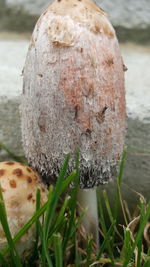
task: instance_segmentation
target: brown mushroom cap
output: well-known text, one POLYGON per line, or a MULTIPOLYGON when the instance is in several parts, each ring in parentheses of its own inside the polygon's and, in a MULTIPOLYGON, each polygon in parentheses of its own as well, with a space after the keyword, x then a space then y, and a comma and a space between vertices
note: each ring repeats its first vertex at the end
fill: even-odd
MULTIPOLYGON (((27 223, 29 219, 31 219, 35 212, 36 208, 36 192, 39 187, 41 194, 41 206, 45 203, 47 199, 47 190, 45 185, 41 181, 38 173, 31 168, 23 164, 16 162, 8 162, 0 162, 0 183, 2 190, 5 205, 6 209, 8 222, 12 236, 15 236, 21 228, 27 223)), ((35 226, 32 226, 25 234, 17 244, 17 249, 19 253, 22 257, 25 257, 31 249, 34 241, 35 233, 35 226)), ((0 250, 6 246, 7 242, 1 224, 0 227, 0 250)))
MULTIPOLYGON (((55 0, 41 16, 37 24, 33 33, 28 53, 24 70, 24 82, 21 107, 22 117, 22 134, 24 147, 26 155, 30 163, 43 174, 49 175, 49 181, 56 177, 67 152, 73 153, 76 147, 80 147, 80 186, 83 188, 90 188, 107 182, 116 175, 117 166, 123 150, 125 130, 125 120, 126 116, 125 107, 124 74, 124 69, 118 43, 115 32, 106 15, 96 4, 89 0, 74 0, 70 1, 64 0, 59 1, 55 0)), ((73 167, 70 160, 70 171, 73 167)))

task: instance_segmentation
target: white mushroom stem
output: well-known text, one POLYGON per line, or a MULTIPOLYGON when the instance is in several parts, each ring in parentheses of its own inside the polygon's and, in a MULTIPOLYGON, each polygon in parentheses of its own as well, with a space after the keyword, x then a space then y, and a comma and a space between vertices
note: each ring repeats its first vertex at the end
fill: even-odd
POLYGON ((96 188, 92 189, 79 189, 78 192, 79 211, 79 215, 80 214, 85 210, 86 210, 86 213, 82 221, 82 225, 85 230, 87 236, 90 235, 92 235, 94 241, 97 246, 98 249, 99 245, 99 231, 98 210, 97 203, 96 188))
MULTIPOLYGON (((74 170, 74 164, 72 164, 74 157, 74 151, 76 147, 80 147, 80 175, 79 184, 81 188, 91 188, 103 184, 116 177, 117 167, 124 146, 125 122, 126 117, 125 106, 124 75, 124 67, 115 32, 104 11, 90 0, 84 0, 80 1, 76 0, 54 0, 52 4, 44 11, 37 23, 34 31, 31 40, 24 69, 24 81, 21 105, 22 129, 22 134, 23 144, 26 156, 31 165, 41 173, 49 177, 49 183, 53 182, 56 178, 67 153, 71 153, 71 159, 69 163, 69 171, 74 170)), ((87 214, 83 221, 83 224, 87 233, 91 233, 98 244, 98 222, 96 196, 96 191, 91 189, 87 191, 79 190, 79 202, 83 208, 88 208, 87 214)))

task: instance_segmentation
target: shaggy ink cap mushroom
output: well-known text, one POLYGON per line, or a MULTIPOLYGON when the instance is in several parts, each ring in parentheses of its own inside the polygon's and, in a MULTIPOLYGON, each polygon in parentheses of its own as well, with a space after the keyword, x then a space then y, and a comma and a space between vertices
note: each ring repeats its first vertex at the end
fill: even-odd
MULTIPOLYGON (((36 210, 36 193, 38 188, 40 189, 41 199, 41 205, 43 205, 47 200, 48 193, 45 185, 41 181, 38 173, 31 168, 23 164, 17 162, 13 162, 7 161, 9 162, 0 162, 0 183, 2 191, 4 202, 6 209, 7 217, 10 230, 13 237, 17 234, 22 227, 31 219, 34 214, 36 210)), ((29 255, 32 250, 35 239, 35 226, 32 226, 23 236, 16 244, 17 251, 22 258, 24 258, 29 255)), ((0 226, 0 251, 7 245, 7 241, 1 223, 0 226)))
MULTIPOLYGON (((24 82, 21 107, 22 119, 22 134, 24 149, 29 162, 43 175, 49 176, 49 183, 57 177, 63 161, 67 153, 71 153, 73 159, 76 147, 80 147, 80 188, 91 188, 107 182, 116 176, 117 168, 124 147, 125 123, 126 114, 125 107, 124 74, 124 67, 118 43, 115 32, 107 17, 106 13, 92 1, 88 0, 84 0, 80 1, 76 0, 55 0, 45 11, 41 16, 37 23, 32 36, 26 60, 24 71, 24 82)), ((69 166, 70 172, 74 167, 71 160, 69 166)))

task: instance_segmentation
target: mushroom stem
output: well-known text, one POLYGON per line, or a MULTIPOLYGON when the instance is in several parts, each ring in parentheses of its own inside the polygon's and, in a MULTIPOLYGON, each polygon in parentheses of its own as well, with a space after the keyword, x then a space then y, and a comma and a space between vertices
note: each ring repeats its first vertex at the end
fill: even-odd
POLYGON ((92 189, 79 189, 78 192, 78 198, 79 206, 78 210, 80 215, 86 208, 86 213, 82 221, 82 225, 84 228, 87 236, 92 234, 93 238, 94 241, 97 246, 98 249, 99 247, 99 232, 98 211, 97 203, 96 188, 92 189))

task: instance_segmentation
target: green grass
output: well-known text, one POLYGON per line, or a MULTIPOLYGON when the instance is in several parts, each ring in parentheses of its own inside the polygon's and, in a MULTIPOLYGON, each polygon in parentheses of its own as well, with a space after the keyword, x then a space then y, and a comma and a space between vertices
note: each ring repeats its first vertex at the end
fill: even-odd
MULTIPOLYGON (((8 244, 0 253, 0 264, 5 267, 9 266, 26 267, 31 266, 54 267, 73 266, 78 267, 87 266, 121 266, 125 267, 134 266, 139 267, 143 266, 146 267, 150 266, 150 250, 144 238, 143 233, 150 217, 150 201, 147 203, 145 199, 140 195, 139 202, 137 208, 138 212, 136 216, 129 219, 127 207, 124 204, 122 197, 120 188, 122 181, 122 177, 126 153, 124 151, 116 184, 116 193, 114 206, 112 209, 111 201, 107 193, 104 189, 102 194, 97 194, 98 198, 98 207, 100 231, 100 248, 97 250, 91 236, 86 237, 80 227, 85 211, 79 216, 77 213, 77 199, 79 167, 79 158, 77 155, 75 170, 67 177, 67 171, 69 159, 69 154, 66 158, 64 162, 58 178, 55 187, 50 186, 48 198, 47 202, 41 207, 40 204, 40 191, 37 189, 36 200, 36 208, 34 216, 30 219, 28 223, 22 227, 17 235, 12 237, 9 228, 2 192, 0 188, 0 220, 7 239, 8 244), (19 256, 16 249, 16 243, 29 229, 34 224, 36 229, 35 242, 32 253, 25 262, 19 256), (124 219, 124 224, 118 226, 118 220, 120 212, 124 219), (44 214, 44 220, 42 224, 39 219, 42 214, 44 214), (68 194, 68 188, 71 183, 75 184, 70 189, 68 194)), ((16 156, 5 147, 3 147, 11 156, 17 160, 16 156)), ((17 159, 21 162, 21 157, 17 159)), ((22 162, 25 162, 24 157, 22 162)))

